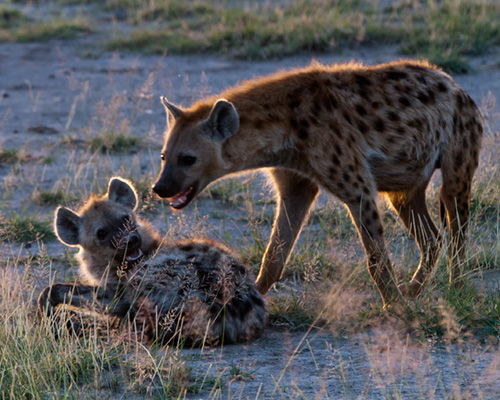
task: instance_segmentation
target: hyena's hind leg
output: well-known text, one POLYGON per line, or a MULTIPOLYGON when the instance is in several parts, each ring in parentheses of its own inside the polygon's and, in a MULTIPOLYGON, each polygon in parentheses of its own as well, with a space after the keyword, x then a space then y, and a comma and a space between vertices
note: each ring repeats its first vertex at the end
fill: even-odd
MULTIPOLYGON (((54 328, 54 332, 57 332, 58 319, 56 311, 56 307, 63 305, 71 306, 75 311, 84 313, 93 311, 95 306, 100 311, 112 317, 123 318, 130 309, 131 305, 127 299, 120 298, 116 291, 108 290, 98 287, 86 285, 70 284, 55 284, 45 288, 38 297, 38 308, 39 312, 42 317, 47 317, 52 321, 54 328)), ((75 329, 73 321, 68 321, 67 328, 71 331, 75 329)))
POLYGON ((457 287, 462 286, 461 275, 461 268, 465 261, 465 236, 468 227, 472 184, 472 180, 478 165, 483 132, 482 119, 478 110, 470 96, 464 92, 458 92, 456 98, 457 112, 454 118, 454 131, 453 140, 442 154, 441 170, 443 183, 440 194, 440 201, 445 206, 450 237, 448 249, 450 262, 450 282, 457 287))
POLYGON ((449 231, 449 238, 448 249, 450 265, 450 282, 457 287, 462 286, 461 274, 461 270, 465 261, 465 241, 469 218, 472 180, 474 172, 477 167, 477 161, 472 160, 463 172, 461 168, 454 169, 442 167, 443 184, 440 194, 440 200, 446 209, 447 224, 449 231))
POLYGON ((426 184, 416 190, 405 192, 388 192, 387 196, 395 209, 404 225, 417 242, 421 253, 420 262, 418 267, 409 283, 403 283, 399 286, 404 295, 411 297, 415 297, 420 294, 426 282, 430 277, 438 258, 442 243, 442 236, 433 221, 428 211, 425 199, 425 192, 426 184))
POLYGON ((352 198, 345 201, 363 244, 367 257, 367 262, 368 270, 373 281, 374 281, 381 296, 385 307, 398 303, 401 298, 401 294, 397 286, 394 271, 386 249, 383 234, 383 229, 380 217, 374 196, 365 193, 355 194, 352 198))

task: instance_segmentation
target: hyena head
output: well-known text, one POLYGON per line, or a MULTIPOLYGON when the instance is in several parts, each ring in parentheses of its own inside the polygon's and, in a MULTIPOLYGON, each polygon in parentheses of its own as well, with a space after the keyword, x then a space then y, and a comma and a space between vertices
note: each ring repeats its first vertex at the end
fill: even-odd
POLYGON ((162 161, 162 168, 153 190, 159 197, 166 198, 173 209, 181 209, 186 205, 211 182, 225 174, 222 148, 224 141, 239 129, 239 118, 236 110, 230 102, 220 99, 213 106, 205 104, 188 110, 183 110, 168 102, 163 96, 162 100, 167 113, 167 130, 165 134, 165 141, 161 155, 162 161))
POLYGON ((130 183, 122 179, 114 177, 109 181, 108 193, 100 197, 92 196, 81 209, 76 212, 64 207, 59 207, 56 212, 54 225, 56 233, 60 241, 69 246, 75 246, 80 248, 81 265, 80 272, 83 277, 95 284, 99 284, 103 278, 110 280, 116 280, 119 273, 133 266, 145 255, 149 255, 158 245, 157 233, 147 224, 136 217, 136 211, 138 200, 136 191, 130 183))

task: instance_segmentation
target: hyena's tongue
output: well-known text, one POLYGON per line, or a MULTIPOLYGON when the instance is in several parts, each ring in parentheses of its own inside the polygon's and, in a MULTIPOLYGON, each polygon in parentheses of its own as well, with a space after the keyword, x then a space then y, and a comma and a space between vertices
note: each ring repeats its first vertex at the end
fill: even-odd
POLYGON ((188 197, 191 192, 193 189, 192 185, 191 187, 190 187, 184 191, 183 191, 171 198, 170 203, 171 207, 178 208, 182 206, 188 201, 188 197))

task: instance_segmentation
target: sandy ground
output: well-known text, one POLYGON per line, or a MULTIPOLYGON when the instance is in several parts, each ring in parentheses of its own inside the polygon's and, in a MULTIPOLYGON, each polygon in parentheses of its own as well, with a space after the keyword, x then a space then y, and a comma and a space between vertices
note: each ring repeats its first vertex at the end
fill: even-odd
MULTIPOLYGON (((281 69, 307 65, 313 58, 326 63, 355 60, 370 64, 401 58, 394 47, 359 48, 334 55, 303 56, 264 62, 233 61, 211 56, 147 56, 102 52, 95 48, 92 37, 79 41, 24 44, 0 44, 0 146, 5 149, 22 149, 25 159, 17 169, 8 164, 0 165, 0 176, 8 196, 4 196, 1 213, 27 213, 50 219, 54 208, 38 206, 29 200, 34 189, 50 189, 69 179, 68 189, 96 178, 104 187, 111 174, 154 177, 158 169, 165 115, 158 98, 161 94, 177 104, 186 106, 199 97, 217 92, 240 81, 281 69), (113 104, 118 104, 118 125, 123 118, 129 124, 132 134, 144 138, 145 145, 129 154, 112 156, 103 168, 87 168, 93 163, 83 148, 83 140, 108 117, 113 115, 113 104), (45 164, 40 161, 47 156, 53 156, 55 161, 45 164)), ((204 391, 198 394, 188 394, 187 398, 357 398, 385 399, 398 397, 407 398, 500 398, 499 348, 466 344, 446 344, 417 340, 407 335, 388 319, 381 329, 374 328, 367 332, 341 336, 314 328, 309 332, 290 332, 269 328, 259 341, 245 345, 183 352, 196 374, 222 376, 226 379, 221 393, 204 391), (225 372, 236 365, 246 372, 240 381, 225 372)), ((500 108, 492 100, 500 97, 500 54, 496 53, 472 61, 475 72, 455 78, 489 114, 493 132, 498 130, 500 108)), ((207 220, 216 227, 217 221, 209 212, 216 202, 203 197, 197 204, 197 215, 207 213, 207 220)), ((65 247, 54 241, 46 244, 50 257, 63 257, 65 247)), ((0 244, 5 255, 20 248, 0 244)), ((236 229, 244 237, 245 225, 236 229)), ((267 197, 269 189, 264 187, 262 195, 267 197)), ((188 219, 193 206, 185 212, 188 219)), ((164 230, 160 220, 157 225, 164 230)))

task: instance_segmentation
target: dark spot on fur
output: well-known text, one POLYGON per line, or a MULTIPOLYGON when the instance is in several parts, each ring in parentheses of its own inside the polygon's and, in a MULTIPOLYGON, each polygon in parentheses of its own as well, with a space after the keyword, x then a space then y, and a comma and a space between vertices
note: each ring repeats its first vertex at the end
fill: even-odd
POLYGON ((423 75, 417 75, 417 80, 421 83, 425 85, 427 84, 427 81, 425 76, 423 75))
POLYGON ((399 121, 400 119, 399 115, 395 112, 393 111, 389 111, 387 114, 387 118, 392 121, 399 121))
POLYGON ((312 81, 309 87, 309 92, 313 94, 314 94, 320 90, 321 88, 319 84, 315 79, 314 81, 312 81))
POLYGON ((456 154, 455 159, 455 168, 459 168, 462 165, 463 161, 463 155, 462 151, 460 151, 456 154))
POLYGON ((352 120, 349 114, 345 111, 344 110, 342 114, 347 123, 350 123, 348 124, 352 125, 352 120))
POLYGON ((346 172, 344 172, 343 177, 343 179, 347 182, 349 182, 351 178, 351 176, 346 172))
POLYGON ((387 106, 390 107, 392 106, 393 102, 392 98, 386 95, 385 97, 384 95, 384 101, 387 106))
POLYGON ((367 86, 371 85, 371 80, 365 76, 363 75, 358 74, 354 74, 354 78, 356 83, 361 86, 367 86))
POLYGON ((260 130, 264 129, 265 123, 262 119, 257 119, 253 121, 253 125, 255 129, 260 130))
POLYGON ((439 91, 444 93, 448 91, 448 89, 446 85, 442 82, 439 82, 437 86, 437 87, 439 91))
MULTIPOLYGON (((252 305, 247 301, 245 301, 238 296, 234 296, 231 300, 227 307, 227 310, 231 316, 238 319, 243 320, 248 312, 252 309, 252 305)), ((225 313, 221 313, 221 317, 222 319, 225 313)))
POLYGON ((382 105, 382 103, 377 101, 373 102, 372 101, 371 107, 372 105, 372 108, 376 110, 377 109, 379 109, 382 105))
POLYGON ((320 114, 321 112, 321 106, 319 102, 315 101, 312 106, 312 113, 316 116, 320 114))
POLYGON ((358 95, 363 99, 367 97, 368 96, 368 92, 365 90, 361 88, 357 90, 358 95))
POLYGON ((383 132, 385 129, 385 125, 384 121, 380 118, 379 118, 375 121, 374 125, 374 129, 379 132, 383 132))
POLYGON ((363 135, 367 133, 369 129, 366 123, 361 119, 357 119, 356 123, 359 130, 363 135))
POLYGON ((337 100, 335 96, 331 93, 329 93, 328 96, 328 101, 332 108, 337 109, 339 105, 337 100))
POLYGON ((180 250, 185 252, 189 252, 193 250, 193 245, 189 244, 185 244, 187 245, 182 245, 180 248, 180 250))
POLYGON ((343 182, 338 182, 336 183, 337 189, 338 189, 342 191, 345 189, 345 186, 343 182))
POLYGON ((259 307, 264 307, 265 304, 262 298, 258 296, 254 295, 256 294, 251 293, 250 296, 250 301, 255 305, 259 307))
POLYGON ((316 115, 310 115, 309 118, 310 125, 317 125, 315 126, 321 125, 321 123, 316 115))
POLYGON ((408 77, 408 75, 406 72, 398 71, 387 71, 386 74, 386 78, 390 80, 399 80, 404 79, 408 77))
POLYGON ((340 146, 336 143, 334 144, 335 150, 338 156, 341 156, 342 154, 342 150, 340 146))
POLYGON ((294 110, 300 106, 301 102, 299 98, 295 98, 297 99, 291 99, 288 103, 288 107, 292 110, 294 110))
POLYGON ((298 121, 297 120, 298 135, 300 139, 304 140, 308 138, 308 132, 310 125, 310 124, 307 120, 303 119, 302 119, 298 121))
POLYGON ((404 96, 403 96, 398 99, 398 100, 401 105, 406 107, 410 107, 411 105, 411 104, 408 98, 404 96))
POLYGON ((367 112, 364 106, 360 104, 359 104, 355 106, 355 108, 359 115, 363 116, 367 114, 367 112))
POLYGON ((435 103, 435 93, 431 90, 430 89, 427 93, 421 92, 417 95, 418 99, 424 104, 431 104, 435 103))
POLYGON ((331 166, 329 169, 329 172, 331 176, 335 176, 337 173, 337 169, 335 167, 331 166))
POLYGON ((340 166, 340 162, 336 154, 333 154, 332 159, 333 164, 336 166, 340 166))

